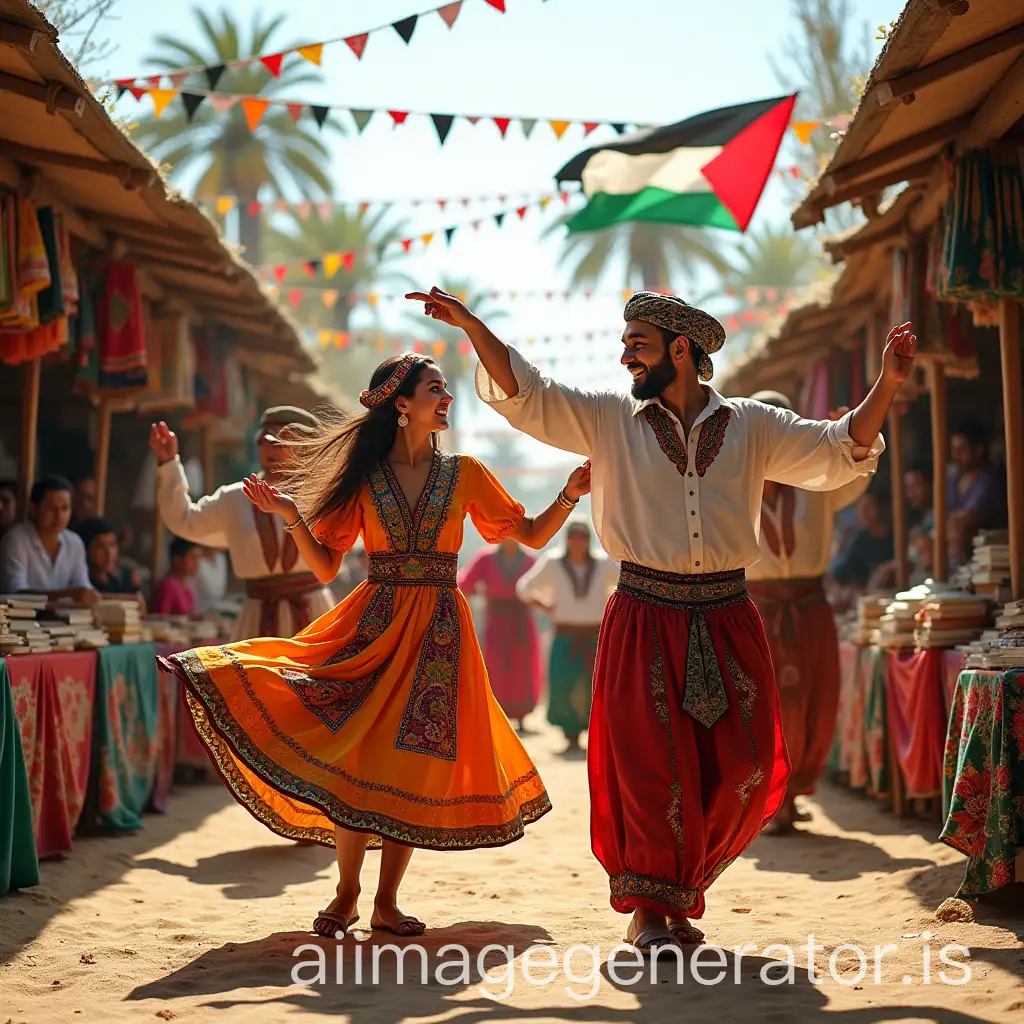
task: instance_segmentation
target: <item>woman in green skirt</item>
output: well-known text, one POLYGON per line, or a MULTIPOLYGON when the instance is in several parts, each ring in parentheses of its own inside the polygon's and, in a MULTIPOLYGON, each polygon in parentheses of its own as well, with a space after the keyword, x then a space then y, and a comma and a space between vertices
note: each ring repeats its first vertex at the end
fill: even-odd
POLYGON ((517 594, 521 600, 545 612, 554 621, 554 637, 549 660, 548 721, 563 730, 568 744, 565 754, 580 751, 580 735, 588 728, 594 663, 601 620, 606 602, 617 583, 617 565, 602 554, 592 551, 590 526, 584 521, 578 520, 567 525, 565 550, 542 556, 517 583, 517 594))

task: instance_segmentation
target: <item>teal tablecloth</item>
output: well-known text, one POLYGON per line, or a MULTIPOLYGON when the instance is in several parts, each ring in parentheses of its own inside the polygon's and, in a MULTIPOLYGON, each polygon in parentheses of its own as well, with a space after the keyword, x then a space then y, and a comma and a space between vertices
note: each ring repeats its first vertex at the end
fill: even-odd
POLYGON ((0 895, 12 890, 38 885, 39 878, 30 790, 19 726, 14 711, 13 697, 5 663, 0 658, 0 895))
POLYGON ((121 830, 134 830, 142 827, 141 816, 153 789, 159 754, 158 721, 159 688, 155 645, 150 643, 108 647, 98 650, 95 734, 97 738, 98 819, 101 826, 121 830))

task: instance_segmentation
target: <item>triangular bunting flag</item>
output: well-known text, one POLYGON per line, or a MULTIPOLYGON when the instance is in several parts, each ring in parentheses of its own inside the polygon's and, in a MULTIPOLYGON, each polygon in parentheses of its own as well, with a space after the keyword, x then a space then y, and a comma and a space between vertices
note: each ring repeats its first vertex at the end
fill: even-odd
POLYGON ((355 263, 355 253, 350 251, 343 254, 343 264, 346 272, 352 273, 355 263))
POLYGON ((300 103, 287 103, 286 106, 288 113, 292 120, 297 123, 300 119, 304 108, 304 105, 300 103))
POLYGON ((585 137, 587 136, 599 126, 599 122, 583 122, 583 126, 585 130, 585 137))
POLYGON ((152 89, 159 89, 163 76, 159 74, 150 76, 146 80, 152 89))
POLYGON ((495 8, 500 12, 505 13, 505 4, 504 0, 485 0, 489 5, 495 8))
POLYGON ((124 93, 128 91, 128 86, 120 83, 116 83, 117 85, 116 100, 120 100, 124 93))
POLYGON ((206 98, 204 95, 187 92, 181 92, 181 97, 188 122, 191 122, 197 110, 206 98))
POLYGON ((287 275, 287 267, 284 265, 276 265, 273 271, 275 280, 279 283, 282 283, 287 275))
POLYGON ((323 43, 317 43, 297 48, 297 52, 306 60, 320 67, 322 59, 323 43))
POLYGON ((241 101, 248 126, 251 132, 255 130, 269 106, 269 101, 253 97, 244 97, 241 101))
POLYGON ((215 112, 224 113, 230 110, 238 101, 239 97, 236 95, 212 95, 207 98, 215 112))
POLYGON ((341 252, 335 253, 325 253, 323 259, 323 266, 325 278, 331 279, 340 268, 342 260, 341 252))
POLYGON ((481 220, 474 220, 471 225, 475 231, 479 230, 481 224, 481 220))
POLYGON ((460 12, 462 4, 462 0, 458 0, 458 2, 450 3, 438 8, 437 12, 442 18, 450 29, 454 26, 456 20, 460 12))
POLYGON ((793 130, 801 144, 806 145, 809 143, 812 132, 822 125, 822 121, 809 121, 793 122, 792 125, 793 130))
POLYGON ((298 288, 289 289, 287 296, 289 302, 293 308, 297 308, 301 303, 303 295, 302 290, 298 288))
POLYGON ((441 211, 444 211, 447 205, 447 199, 438 199, 437 202, 439 207, 441 211))
POLYGON ((522 206, 518 208, 517 207, 516 212, 520 219, 523 220, 527 212, 527 206, 522 206))
POLYGON ((375 307, 377 305, 379 298, 378 294, 374 292, 371 292, 366 294, 366 300, 371 307, 375 307))
POLYGON ((364 201, 359 204, 359 212, 360 216, 364 216, 368 210, 370 205, 368 202, 364 201))
POLYGON ((250 217, 257 217, 262 211, 262 203, 258 200, 253 200, 248 204, 247 211, 250 217))
POLYGON ((181 72, 169 75, 170 81, 175 88, 180 89, 189 76, 189 72, 181 72))
POLYGON ((407 254, 409 253, 412 243, 412 239, 404 239, 400 243, 404 252, 407 254))
POLYGON ((388 113, 391 117, 395 126, 402 125, 408 116, 408 112, 388 110, 388 113))
POLYGON ((147 92, 146 88, 132 87, 129 91, 131 92, 134 98, 139 102, 147 92))
POLYGON ((570 193, 564 191, 560 193, 560 197, 562 200, 564 205, 568 205, 570 200, 570 193))
POLYGON ((323 329, 318 332, 318 340, 321 348, 325 348, 328 347, 332 340, 332 331, 325 329, 323 329))
POLYGON ((505 214, 506 213, 502 212, 494 215, 494 219, 496 224, 499 228, 502 227, 505 218, 505 214))
POLYGON ((339 298, 339 291, 332 289, 321 291, 321 300, 324 306, 329 309, 333 308, 336 304, 339 298))
POLYGON ((456 230, 455 226, 445 228, 444 232, 446 240, 446 244, 450 245, 454 234, 456 230))
POLYGON ((310 110, 317 124, 318 128, 322 129, 330 113, 330 107, 322 105, 311 105, 310 110))
POLYGON ((504 117, 494 117, 493 119, 499 130, 502 138, 504 138, 510 123, 510 118, 504 117))
POLYGON ((275 209, 279 212, 285 213, 289 212, 291 205, 285 198, 278 198, 275 202, 275 209))
POLYGON ((149 91, 152 99, 154 108, 154 117, 159 118, 171 101, 178 95, 177 90, 171 89, 152 89, 149 91))
POLYGON ((351 109, 350 113, 356 126, 358 134, 361 134, 373 116, 374 110, 351 109))
POLYGON ((458 348, 459 354, 464 357, 470 355, 473 350, 472 342, 467 340, 459 341, 458 348))
POLYGON ((520 121, 524 137, 524 138, 529 139, 532 132, 538 120, 534 118, 520 119, 520 121))
POLYGON ((467 114, 466 119, 471 125, 476 125, 481 118, 478 116, 468 116, 467 114))
POLYGON ((314 277, 318 274, 323 262, 319 259, 306 261, 304 268, 309 275, 309 276, 314 277))
POLYGON ((541 211, 545 211, 551 200, 552 197, 546 196, 539 199, 539 206, 541 211))
POLYGON ((299 216, 303 221, 308 220, 309 216, 310 216, 312 204, 309 200, 304 200, 296 204, 296 210, 299 216))
POLYGON ((260 62, 275 78, 280 77, 281 69, 284 57, 284 53, 278 53, 276 54, 268 55, 260 58, 260 62))
POLYGON ((330 219, 334 213, 334 204, 330 201, 326 201, 319 204, 317 208, 320 219, 325 220, 330 219))
POLYGON ((561 139, 567 129, 571 125, 571 121, 553 120, 549 122, 551 127, 555 134, 557 139, 561 139))
POLYGON ((350 37, 345 38, 344 42, 348 45, 357 58, 361 60, 368 40, 368 33, 364 33, 350 37))
POLYGON ((207 80, 208 86, 211 91, 215 91, 220 80, 226 69, 226 65, 220 64, 204 68, 204 72, 207 80))
POLYGON ((443 340, 437 340, 432 345, 432 352, 435 357, 441 357, 445 354, 447 347, 447 343, 443 340))
POLYGON ((234 201, 233 197, 226 195, 221 195, 216 198, 215 208, 216 212, 219 216, 225 216, 234 208, 234 201))
POLYGON ((406 44, 409 44, 413 35, 418 19, 418 15, 413 15, 393 23, 392 26, 406 44))
POLYGON ((443 145, 451 129, 454 120, 454 116, 449 114, 429 114, 433 123, 439 139, 439 143, 443 145))
POLYGON ((435 232, 429 232, 420 236, 425 248, 428 247, 431 242, 435 236, 435 232))
POLYGON ((615 134, 621 135, 625 133, 626 127, 626 123, 611 123, 611 128, 617 133, 615 134))
POLYGON ((622 290, 621 296, 623 301, 627 303, 633 294, 633 290, 629 288, 626 288, 622 290))

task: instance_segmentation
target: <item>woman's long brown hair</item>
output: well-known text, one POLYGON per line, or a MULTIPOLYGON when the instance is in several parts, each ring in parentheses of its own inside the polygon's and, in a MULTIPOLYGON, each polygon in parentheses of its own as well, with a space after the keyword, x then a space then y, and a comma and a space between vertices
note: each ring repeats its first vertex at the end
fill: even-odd
MULTIPOLYGON (((396 443, 399 415, 395 404, 398 396, 411 397, 427 366, 437 366, 432 359, 407 353, 386 360, 377 367, 370 380, 368 390, 374 390, 386 381, 403 358, 411 355, 415 362, 397 390, 380 405, 346 416, 340 414, 318 415, 321 425, 315 435, 287 442, 292 449, 292 459, 281 468, 282 489, 294 499, 307 525, 311 527, 330 514, 347 510, 357 498, 370 473, 385 459, 396 443)), ((437 434, 431 436, 437 447, 437 434)))

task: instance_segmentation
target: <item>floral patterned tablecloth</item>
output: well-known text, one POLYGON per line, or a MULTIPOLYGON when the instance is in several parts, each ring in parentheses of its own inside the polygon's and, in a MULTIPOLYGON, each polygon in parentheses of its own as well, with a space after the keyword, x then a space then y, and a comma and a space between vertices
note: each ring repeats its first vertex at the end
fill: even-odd
POLYGON ((38 884, 39 874, 34 834, 31 796, 20 731, 14 708, 13 696, 5 663, 0 659, 0 895, 16 889, 25 888, 38 884))
POLYGON ((943 842, 967 856, 968 862, 958 895, 971 897, 993 891, 1014 880, 1014 862, 1018 849, 1024 846, 1024 668, 1001 673, 969 670, 961 672, 957 680, 947 734, 944 763, 944 806, 945 824, 940 837, 943 842))
POLYGON ((43 858, 73 849, 72 837, 84 806, 89 776, 97 657, 94 651, 9 657, 5 659, 28 772, 38 857, 43 858))
POLYGON ((843 641, 840 645, 841 687, 835 739, 830 757, 830 769, 843 775, 850 788, 861 789, 882 798, 889 792, 887 713, 887 651, 843 641))
MULTIPOLYGON (((180 684, 177 678, 169 673, 158 671, 158 716, 157 739, 157 762, 151 801, 152 809, 160 813, 166 813, 167 799, 173 783, 179 745, 179 729, 181 716, 180 701, 180 684)), ((188 648, 180 645, 157 644, 155 649, 158 656, 164 657, 188 648)))

